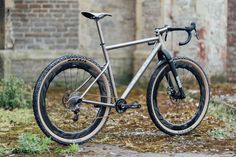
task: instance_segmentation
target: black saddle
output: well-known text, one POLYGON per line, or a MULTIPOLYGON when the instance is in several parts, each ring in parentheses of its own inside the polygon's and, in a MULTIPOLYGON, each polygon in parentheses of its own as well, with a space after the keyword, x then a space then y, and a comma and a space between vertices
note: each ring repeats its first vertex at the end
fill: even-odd
POLYGON ((82 15, 90 19, 99 20, 107 16, 113 16, 111 14, 107 13, 99 13, 85 12, 81 12, 82 15))

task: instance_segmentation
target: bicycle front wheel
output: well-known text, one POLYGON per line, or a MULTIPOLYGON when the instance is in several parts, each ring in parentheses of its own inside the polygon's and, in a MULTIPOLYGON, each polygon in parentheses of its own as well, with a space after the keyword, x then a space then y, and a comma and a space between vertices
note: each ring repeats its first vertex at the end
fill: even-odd
POLYGON ((164 132, 171 135, 176 135, 187 134, 198 126, 203 119, 207 111, 210 95, 209 84, 206 76, 204 72, 198 64, 191 60, 187 58, 176 58, 174 60, 177 72, 181 81, 186 97, 184 98, 178 98, 173 96, 173 92, 178 93, 178 89, 177 85, 170 68, 168 64, 165 64, 158 68, 156 70, 153 74, 149 83, 147 94, 147 101, 148 109, 150 116, 152 120, 159 129, 164 132), (172 87, 170 87, 170 81, 173 83, 172 87))
MULTIPOLYGON (((107 120, 110 108, 97 105, 79 103, 79 104, 72 105, 68 100, 72 97, 80 97, 88 87, 101 72, 101 68, 93 60, 80 56, 63 56, 53 61, 42 73, 36 83, 33 96, 33 108, 36 121, 43 132, 57 142, 63 144, 82 143, 94 136, 100 130, 107 120)), ((106 103, 111 103, 111 93, 108 78, 103 74, 96 82, 84 97, 87 101, 88 100, 106 103)))

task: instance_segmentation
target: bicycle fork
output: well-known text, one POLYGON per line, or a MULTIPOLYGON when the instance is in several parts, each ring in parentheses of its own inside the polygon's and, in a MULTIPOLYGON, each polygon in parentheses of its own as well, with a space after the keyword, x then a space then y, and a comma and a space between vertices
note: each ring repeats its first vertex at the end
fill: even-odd
POLYGON ((161 50, 163 55, 164 55, 167 62, 169 66, 174 77, 174 79, 178 88, 179 93, 178 91, 177 96, 175 90, 174 85, 171 78, 170 79, 170 74, 166 74, 166 76, 165 76, 168 82, 169 87, 171 91, 171 94, 170 92, 169 95, 173 96, 174 94, 174 98, 177 99, 184 99, 186 96, 183 89, 182 84, 177 72, 175 64, 173 59, 170 55, 170 54, 167 49, 163 49, 161 50), (172 92, 173 91, 173 94, 172 92))

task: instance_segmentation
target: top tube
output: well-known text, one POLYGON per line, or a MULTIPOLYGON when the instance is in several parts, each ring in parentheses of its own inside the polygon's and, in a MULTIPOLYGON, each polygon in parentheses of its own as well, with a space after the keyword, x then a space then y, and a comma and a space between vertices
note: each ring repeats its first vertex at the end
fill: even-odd
POLYGON ((126 47, 139 44, 145 43, 149 42, 156 41, 160 38, 158 37, 151 37, 153 38, 149 38, 133 41, 124 43, 108 46, 107 45, 106 50, 111 50, 120 48, 125 47, 126 47))

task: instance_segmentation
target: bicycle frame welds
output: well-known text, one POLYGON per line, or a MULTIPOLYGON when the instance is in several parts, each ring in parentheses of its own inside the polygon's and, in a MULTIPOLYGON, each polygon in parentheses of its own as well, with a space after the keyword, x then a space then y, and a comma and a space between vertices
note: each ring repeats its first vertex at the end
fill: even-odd
MULTIPOLYGON (((149 38, 128 42, 114 45, 108 46, 105 45, 104 37, 101 28, 99 21, 96 21, 99 37, 101 42, 101 46, 104 56, 105 60, 105 64, 101 72, 89 86, 82 95, 81 98, 83 98, 89 90, 93 85, 106 70, 108 70, 108 75, 110 79, 111 83, 111 86, 115 102, 119 99, 118 95, 111 66, 108 54, 108 51, 121 48, 130 46, 140 44, 151 42, 155 42, 154 47, 150 54, 148 56, 143 64, 133 78, 125 90, 120 98, 121 99, 126 99, 136 83, 138 81, 154 58, 159 52, 163 54, 170 65, 172 70, 173 63, 172 65, 173 60, 169 54, 165 47, 164 42, 160 34, 160 33, 156 35, 156 37, 149 38)), ((115 103, 112 104, 93 101, 82 99, 82 102, 84 103, 98 105, 113 107, 115 107, 115 103)), ((175 77, 178 87, 181 88, 183 87, 178 79, 178 76, 175 67, 174 68, 173 75, 177 77, 175 77)), ((77 90, 87 83, 92 77, 89 77, 77 90)), ((163 28, 163 30, 160 29, 159 32, 164 32, 166 28, 163 28)))

